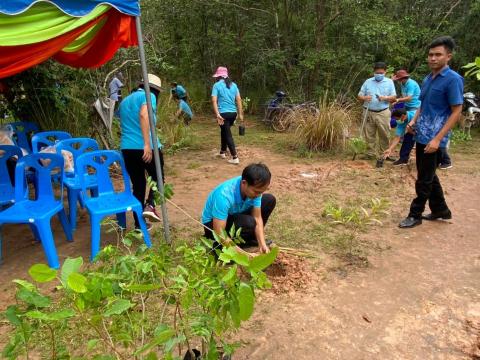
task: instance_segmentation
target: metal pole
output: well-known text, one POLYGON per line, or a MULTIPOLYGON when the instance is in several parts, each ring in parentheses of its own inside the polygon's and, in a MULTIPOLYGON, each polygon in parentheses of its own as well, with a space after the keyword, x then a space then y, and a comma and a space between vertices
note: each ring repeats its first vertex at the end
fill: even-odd
MULTIPOLYGON (((161 171, 161 167, 157 139, 155 122, 151 100, 150 89, 148 81, 148 74, 145 56, 144 46, 140 16, 136 16, 136 28, 138 39, 138 44, 144 84, 149 121, 150 126, 150 130, 153 147, 155 167, 157 175, 158 188, 163 197, 164 192, 163 179, 163 175, 161 171)), ((170 244, 170 237, 168 217, 165 200, 161 205, 162 215, 164 230, 165 241, 170 244)))

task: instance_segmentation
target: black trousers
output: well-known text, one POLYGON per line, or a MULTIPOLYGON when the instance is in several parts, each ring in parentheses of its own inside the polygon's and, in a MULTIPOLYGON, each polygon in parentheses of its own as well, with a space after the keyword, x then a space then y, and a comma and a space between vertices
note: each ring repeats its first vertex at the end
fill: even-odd
POLYGON ((442 158, 442 152, 440 148, 434 153, 424 153, 426 145, 416 142, 416 155, 417 177, 415 185, 416 193, 417 197, 412 201, 410 209, 409 216, 420 219, 425 208, 427 201, 429 202, 429 206, 432 213, 442 212, 448 210, 443 191, 438 177, 435 172, 442 158))
MULTIPOLYGON (((150 189, 146 202, 145 199, 147 182, 145 172, 157 183, 157 176, 153 154, 153 149, 152 152, 152 159, 150 163, 144 162, 142 158, 143 154, 143 150, 133 149, 123 149, 122 151, 127 171, 132 183, 133 194, 140 202, 144 206, 147 204, 154 206, 154 193, 150 189)), ((162 150, 160 148, 159 151, 163 181, 165 181, 164 174, 164 162, 162 150)), ((134 213, 135 225, 138 226, 138 220, 134 213)))
POLYGON ((235 145, 232 133, 231 131, 231 127, 234 123, 237 117, 237 113, 232 113, 222 113, 220 114, 224 120, 224 124, 220 125, 221 135, 221 153, 225 153, 228 148, 232 156, 235 157, 237 156, 235 145))
MULTIPOLYGON (((255 234, 256 222, 255 218, 251 214, 251 209, 248 212, 239 214, 229 215, 227 219, 226 229, 227 234, 232 226, 235 225, 235 229, 241 228, 241 236, 245 243, 239 246, 258 246, 258 242, 255 234)), ((276 198, 271 194, 264 193, 262 197, 261 206, 261 214, 264 226, 267 224, 268 220, 276 205, 276 198)), ((204 229, 204 235, 206 238, 214 240, 213 232, 205 228, 204 229)), ((213 228, 213 221, 212 221, 204 225, 211 229, 213 228)), ((219 244, 215 243, 214 248, 219 247, 219 244)))

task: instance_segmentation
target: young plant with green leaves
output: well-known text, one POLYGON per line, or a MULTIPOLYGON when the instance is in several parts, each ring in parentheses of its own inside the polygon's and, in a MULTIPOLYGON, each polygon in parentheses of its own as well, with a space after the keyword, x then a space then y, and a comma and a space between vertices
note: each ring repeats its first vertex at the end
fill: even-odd
MULTIPOLYGON (((162 243, 149 250, 143 243, 141 232, 135 230, 124 235, 113 221, 106 221, 118 238, 116 246, 108 245, 97 256, 93 264, 84 266, 82 258, 66 259, 59 272, 43 264, 33 265, 28 272, 35 283, 24 280, 13 280, 17 287, 16 304, 8 307, 4 315, 14 329, 3 351, 3 357, 10 359, 39 356, 55 359, 158 359, 179 360, 185 350, 194 358, 193 348, 200 347, 204 359, 215 360, 232 353, 238 344, 228 342, 230 334, 252 315, 255 301, 255 290, 267 288, 271 286, 263 270, 275 261, 279 248, 272 248, 272 252, 253 257, 237 251, 234 245, 241 242, 239 229, 232 228, 228 236, 234 242, 213 250, 214 242, 203 238, 193 242, 184 241, 174 248, 162 243), (48 296, 47 285, 56 289, 54 296, 48 296)), ((166 183, 163 196, 159 194, 155 184, 149 178, 149 184, 155 192, 158 205, 173 195, 172 187, 166 183)), ((221 237, 228 238, 225 232, 221 237)))
POLYGON ((213 243, 205 238, 193 245, 185 243, 173 249, 165 245, 148 250, 143 244, 134 249, 133 244, 140 241, 141 233, 132 231, 122 238, 120 246, 107 246, 98 255, 93 265, 84 267, 82 258, 66 259, 60 271, 54 270, 43 264, 36 264, 30 268, 29 273, 35 283, 24 280, 14 280, 17 287, 16 304, 8 307, 5 316, 14 329, 9 342, 4 349, 3 356, 10 359, 37 354, 54 359, 65 359, 73 356, 77 359, 177 359, 185 351, 193 351, 193 347, 201 347, 205 359, 219 359, 222 354, 231 354, 237 345, 228 342, 228 336, 252 315, 254 307, 256 289, 268 288, 270 284, 263 270, 273 262, 278 251, 275 247, 271 252, 251 258, 238 252, 232 247, 224 247, 217 251, 218 260, 211 251, 213 243), (52 296, 40 288, 38 284, 55 285, 56 293, 52 296))

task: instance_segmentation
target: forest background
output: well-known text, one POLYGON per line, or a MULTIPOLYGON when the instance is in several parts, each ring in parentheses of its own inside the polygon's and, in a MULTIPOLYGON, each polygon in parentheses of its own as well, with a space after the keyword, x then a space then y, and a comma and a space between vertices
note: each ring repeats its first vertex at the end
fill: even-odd
MULTIPOLYGON (((323 95, 354 99, 363 81, 371 76, 373 61, 386 61, 390 74, 395 70, 403 68, 410 72, 412 77, 419 82, 429 72, 426 61, 426 47, 432 39, 440 35, 452 35, 457 44, 451 67, 464 75, 462 66, 473 61, 480 53, 480 0, 441 0, 437 1, 417 0, 230 0, 143 0, 141 6, 149 72, 159 74, 168 89, 168 81, 176 81, 186 86, 196 113, 210 112, 209 97, 213 80, 211 76, 217 66, 227 66, 234 81, 239 85, 242 95, 250 99, 249 113, 261 113, 262 105, 279 89, 287 91, 293 101, 317 100, 323 95)), ((47 129, 65 129, 76 135, 85 135, 86 129, 92 129, 91 104, 100 95, 107 95, 108 84, 115 69, 121 69, 126 79, 125 95, 134 88, 141 76, 137 48, 120 50, 112 61, 97 70, 78 70, 50 61, 5 80, 8 90, 0 101, 0 112, 19 119, 34 121, 47 129)), ((480 92, 480 83, 472 79, 466 79, 466 91, 480 92)))

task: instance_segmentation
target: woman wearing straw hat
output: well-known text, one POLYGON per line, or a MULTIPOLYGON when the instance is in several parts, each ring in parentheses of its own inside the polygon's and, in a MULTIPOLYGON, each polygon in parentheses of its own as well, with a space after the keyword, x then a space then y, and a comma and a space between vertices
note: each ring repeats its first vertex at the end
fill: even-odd
POLYGON ((243 122, 243 113, 241 96, 237 86, 228 76, 228 71, 226 67, 218 67, 213 77, 217 80, 216 81, 212 89, 212 102, 217 121, 220 127, 221 133, 221 147, 219 155, 222 158, 226 158, 227 147, 232 157, 232 158, 227 161, 232 164, 239 164, 239 159, 237 154, 233 137, 231 131, 231 127, 234 123, 238 115, 241 121, 243 122))
MULTIPOLYGON (((154 198, 154 193, 150 190, 146 201, 145 199, 147 182, 145 172, 157 183, 157 175, 153 158, 152 142, 144 87, 143 80, 135 91, 134 91, 121 102, 119 108, 121 123, 121 150, 125 161, 126 169, 130 177, 132 184, 134 196, 144 205, 143 216, 155 221, 161 220, 155 209, 154 198)), ((159 77, 152 74, 148 74, 148 78, 151 95, 151 99, 154 117, 154 121, 156 124, 156 110, 157 102, 161 89, 161 81, 159 77)), ((160 140, 157 138, 160 158, 162 175, 164 174, 164 163, 160 140)), ((135 227, 139 229, 139 223, 135 214, 135 227)))

